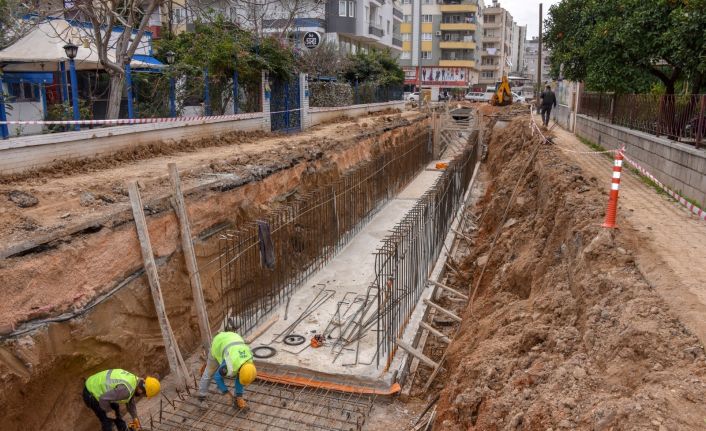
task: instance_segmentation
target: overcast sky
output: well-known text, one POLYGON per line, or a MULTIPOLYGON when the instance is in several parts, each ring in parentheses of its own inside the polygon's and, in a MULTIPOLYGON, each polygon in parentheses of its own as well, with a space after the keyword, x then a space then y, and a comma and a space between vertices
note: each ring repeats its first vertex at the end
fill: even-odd
MULTIPOLYGON (((509 11, 512 16, 514 21, 521 25, 527 25, 527 40, 538 35, 538 23, 539 3, 543 3, 543 12, 545 19, 549 8, 553 4, 557 4, 561 0, 500 0, 500 6, 509 11)), ((492 5, 492 0, 485 0, 486 7, 492 5)))

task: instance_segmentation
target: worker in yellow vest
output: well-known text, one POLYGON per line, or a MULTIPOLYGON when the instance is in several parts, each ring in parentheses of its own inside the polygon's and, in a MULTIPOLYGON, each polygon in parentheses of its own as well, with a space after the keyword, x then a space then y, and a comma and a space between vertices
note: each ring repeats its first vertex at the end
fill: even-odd
POLYGON ((128 426, 122 419, 120 409, 121 404, 125 405, 133 420, 130 425, 130 429, 140 429, 140 422, 137 415, 136 398, 143 396, 152 397, 158 394, 160 390, 160 381, 153 377, 141 378, 127 371, 120 369, 110 369, 92 375, 86 380, 83 392, 84 403, 95 413, 101 424, 102 431, 113 431, 113 423, 119 431, 128 431, 128 426), (114 417, 109 416, 113 413, 114 417))
POLYGON ((245 387, 252 383, 256 378, 256 371, 251 350, 240 335, 234 332, 221 332, 213 338, 208 356, 207 363, 200 381, 198 398, 202 408, 208 407, 205 400, 209 384, 212 378, 223 395, 227 394, 234 399, 234 404, 241 409, 247 408, 247 404, 243 397, 245 387), (235 378, 234 394, 230 393, 223 379, 224 377, 235 378))

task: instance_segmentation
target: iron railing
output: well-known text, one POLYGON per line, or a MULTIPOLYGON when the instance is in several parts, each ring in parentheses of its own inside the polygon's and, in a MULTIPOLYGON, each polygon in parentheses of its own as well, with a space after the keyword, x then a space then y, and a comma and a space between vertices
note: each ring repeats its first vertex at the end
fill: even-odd
POLYGON ((592 117, 602 121, 683 142, 693 144, 698 148, 702 145, 704 136, 706 132, 706 95, 668 95, 634 94, 583 93, 580 98, 578 113, 592 117))
POLYGON ((260 218, 259 223, 265 223, 271 233, 270 264, 274 259, 274 265, 265 265, 267 241, 258 235, 258 224, 254 221, 245 222, 221 235, 217 274, 214 284, 221 291, 223 308, 220 317, 227 329, 245 333, 252 329, 260 319, 289 297, 297 287, 332 258, 366 223, 383 203, 400 191, 432 158, 429 129, 425 127, 412 134, 407 132, 402 135, 403 143, 385 148, 374 160, 361 164, 333 182, 321 186, 305 194, 290 199, 288 203, 260 218))
POLYGON ((386 369, 390 364, 396 349, 396 340, 401 336, 412 313, 427 283, 428 278, 441 251, 447 234, 472 177, 477 158, 477 143, 468 147, 450 163, 448 167, 432 187, 423 196, 383 241, 376 253, 375 277, 370 289, 377 292, 377 363, 379 367, 381 358, 386 358, 386 369))

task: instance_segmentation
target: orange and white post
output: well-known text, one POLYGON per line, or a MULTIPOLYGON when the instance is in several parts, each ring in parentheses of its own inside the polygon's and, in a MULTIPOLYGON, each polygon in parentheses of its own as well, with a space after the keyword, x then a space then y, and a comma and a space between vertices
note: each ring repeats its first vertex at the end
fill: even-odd
POLYGON ((616 154, 614 162, 610 194, 604 222, 602 226, 606 228, 616 228, 616 221, 618 205, 618 200, 620 181, 624 156, 622 150, 619 150, 616 154))

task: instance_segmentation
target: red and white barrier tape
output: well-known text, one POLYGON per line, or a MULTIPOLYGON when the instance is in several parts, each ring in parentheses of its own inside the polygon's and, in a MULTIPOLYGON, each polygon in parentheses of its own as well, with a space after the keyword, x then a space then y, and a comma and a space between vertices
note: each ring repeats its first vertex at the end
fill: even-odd
MULTIPOLYGON (((559 146, 555 145, 559 150, 580 154, 588 154, 611 153, 618 152, 622 153, 625 160, 642 174, 654 182, 657 186, 663 190, 671 197, 684 206, 701 220, 706 220, 706 211, 690 202, 682 196, 665 185, 638 163, 633 160, 626 155, 624 146, 620 149, 601 151, 590 151, 584 152, 565 149, 559 146)), ((545 143, 550 141, 543 135, 534 118, 534 111, 531 107, 531 128, 536 129, 543 138, 545 143)))
POLYGON ((701 219, 706 221, 706 211, 688 201, 683 197, 666 186, 653 175, 646 170, 638 163, 631 159, 627 155, 623 155, 626 161, 655 183, 671 197, 684 206, 691 212, 701 219))
MULTIPOLYGON (((127 125, 156 123, 185 122, 215 120, 242 120, 256 118, 263 116, 264 112, 256 112, 254 113, 234 114, 210 116, 198 116, 176 117, 121 119, 83 120, 16 120, 0 121, 0 125, 97 125, 127 125)), ((302 108, 279 111, 272 111, 267 114, 279 114, 289 112, 301 111, 302 108)))

